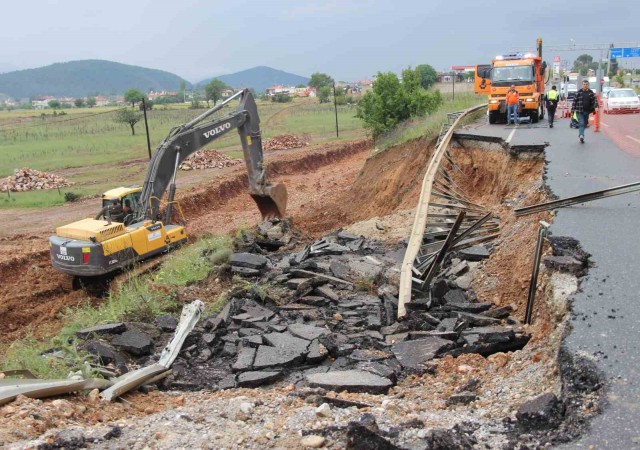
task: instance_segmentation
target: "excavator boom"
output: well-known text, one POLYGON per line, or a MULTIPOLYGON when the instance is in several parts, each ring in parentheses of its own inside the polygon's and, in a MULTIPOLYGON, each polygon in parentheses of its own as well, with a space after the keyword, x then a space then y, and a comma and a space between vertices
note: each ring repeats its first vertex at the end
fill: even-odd
MULTIPOLYGON (((175 178, 178 167, 188 156, 232 130, 237 129, 240 137, 249 181, 249 192, 256 203, 263 217, 283 217, 286 211, 287 193, 284 185, 267 183, 258 114, 254 98, 249 90, 245 89, 186 124, 174 129, 160 145, 149 164, 138 206, 139 215, 138 220, 158 218, 160 203, 170 182, 169 205, 175 193, 175 178), (237 97, 240 103, 234 112, 212 120, 205 120, 237 97)), ((169 207, 166 215, 171 215, 169 207)), ((169 223, 167 217, 164 223, 169 223)))

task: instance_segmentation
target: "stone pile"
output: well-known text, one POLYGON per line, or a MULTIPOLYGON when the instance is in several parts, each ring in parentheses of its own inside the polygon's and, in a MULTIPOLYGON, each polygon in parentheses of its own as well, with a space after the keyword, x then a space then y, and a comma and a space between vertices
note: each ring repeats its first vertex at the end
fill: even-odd
POLYGON ((0 180, 0 191, 23 192, 27 191, 52 189, 70 186, 74 184, 61 176, 28 168, 24 168, 15 170, 13 175, 4 179, 0 180))
POLYGON ((299 148, 309 145, 308 139, 294 135, 279 135, 265 141, 263 145, 263 150, 267 151, 278 150, 283 150, 299 148))
POLYGON ((200 150, 197 151, 186 159, 180 164, 179 168, 186 171, 191 170, 200 170, 214 168, 222 169, 222 168, 234 166, 242 163, 242 160, 230 157, 214 150, 200 150))

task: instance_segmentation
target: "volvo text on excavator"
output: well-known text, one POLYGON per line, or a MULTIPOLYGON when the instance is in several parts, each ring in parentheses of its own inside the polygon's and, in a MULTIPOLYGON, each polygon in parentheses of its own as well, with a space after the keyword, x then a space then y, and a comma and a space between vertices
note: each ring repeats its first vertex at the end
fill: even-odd
POLYGON ((272 184, 267 181, 265 172, 257 106, 249 89, 244 89, 186 124, 173 129, 161 143, 150 161, 142 187, 135 186, 112 189, 103 195, 103 208, 98 217, 85 219, 56 228, 56 235, 49 238, 51 259, 54 269, 77 277, 88 277, 104 275, 150 257, 186 242, 187 236, 184 225, 172 223, 172 216, 176 209, 181 214, 178 203, 174 200, 176 189, 176 174, 182 161, 199 149, 234 129, 238 130, 243 150, 249 181, 249 193, 256 203, 263 217, 284 217, 288 192, 283 184, 272 184), (216 112, 221 110, 230 102, 237 99, 240 103, 235 111, 214 119, 209 118, 216 112), (110 215, 114 207, 118 213, 116 218, 110 215), (165 201, 167 187, 168 195, 165 201))

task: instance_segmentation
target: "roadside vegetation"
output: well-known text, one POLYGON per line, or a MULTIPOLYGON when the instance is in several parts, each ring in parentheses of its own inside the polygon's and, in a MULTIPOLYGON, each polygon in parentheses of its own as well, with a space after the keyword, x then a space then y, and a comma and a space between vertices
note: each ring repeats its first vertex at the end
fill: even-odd
MULTIPOLYGON (((394 146, 422 137, 434 137, 438 135, 443 124, 447 122, 447 114, 453 112, 460 111, 486 102, 486 97, 482 95, 477 95, 472 92, 455 93, 455 99, 452 99, 451 94, 443 94, 443 100, 440 106, 428 116, 409 119, 399 124, 394 128, 378 137, 375 142, 375 148, 374 152, 382 151, 394 146)), ((473 114, 464 120, 464 124, 473 122, 479 117, 486 113, 485 109, 473 114)))
MULTIPOLYGON (((0 208, 46 207, 64 204, 65 193, 71 191, 78 196, 94 196, 119 185, 142 184, 149 155, 142 121, 132 124, 128 121, 116 122, 120 108, 101 107, 97 108, 72 108, 64 116, 49 110, 45 112, 27 111, 0 111, 0 153, 4 156, 0 160, 0 178, 12 175, 15 169, 28 167, 43 171, 64 172, 64 176, 76 184, 72 188, 59 191, 36 191, 16 193, 0 192, 0 208)), ((313 143, 336 140, 334 105, 320 104, 317 100, 295 98, 289 103, 280 103, 263 100, 257 101, 264 139, 281 134, 307 134, 313 143)), ((189 104, 156 105, 152 110, 147 111, 152 150, 165 138, 171 129, 192 119, 203 111, 189 109, 189 104)), ((351 139, 364 136, 363 124, 355 117, 355 106, 344 105, 338 107, 338 119, 340 127, 340 139, 351 139)), ((221 151, 237 158, 243 159, 237 133, 230 133, 206 147, 221 151)), ((225 111, 236 106, 231 104, 225 111)))
MULTIPOLYGON (((217 275, 215 270, 222 270, 231 253, 232 242, 230 237, 212 235, 201 238, 193 244, 173 252, 157 272, 141 276, 132 276, 111 291, 110 295, 104 300, 93 300, 87 299, 85 304, 65 311, 63 318, 64 325, 58 334, 48 339, 38 340, 31 336, 17 341, 11 344, 4 355, 1 369, 28 369, 41 378, 65 378, 71 370, 82 369, 85 355, 77 344, 75 334, 78 330, 100 324, 116 322, 152 322, 156 317, 166 314, 179 315, 182 305, 179 293, 181 288, 217 275), (58 356, 44 357, 41 353, 53 349, 59 351, 58 356)), ((208 302, 204 299, 208 312, 219 310, 227 299, 224 293, 208 302)))

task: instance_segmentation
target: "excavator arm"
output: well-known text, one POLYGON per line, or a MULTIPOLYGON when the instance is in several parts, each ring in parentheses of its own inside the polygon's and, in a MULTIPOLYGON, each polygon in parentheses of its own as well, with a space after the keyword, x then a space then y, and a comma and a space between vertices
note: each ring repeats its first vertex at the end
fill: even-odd
POLYGON ((267 182, 263 159, 263 155, 258 113, 254 98, 248 89, 244 89, 220 104, 210 109, 190 122, 172 130, 158 147, 150 162, 137 208, 137 220, 158 218, 160 210, 160 202, 169 186, 169 194, 164 223, 168 224, 171 218, 172 204, 175 194, 175 180, 178 168, 185 159, 198 150, 232 130, 237 129, 240 137, 249 181, 249 192, 256 203, 263 217, 283 217, 286 211, 287 193, 285 186, 279 183, 274 185, 267 182), (206 120, 214 113, 220 110, 228 103, 237 98, 240 103, 234 112, 212 120, 206 120))

